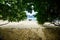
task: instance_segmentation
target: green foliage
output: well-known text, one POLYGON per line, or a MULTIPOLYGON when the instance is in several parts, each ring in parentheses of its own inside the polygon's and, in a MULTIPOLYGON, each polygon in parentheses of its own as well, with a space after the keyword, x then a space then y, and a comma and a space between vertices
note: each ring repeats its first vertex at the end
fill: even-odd
POLYGON ((22 20, 26 18, 26 13, 23 11, 25 11, 25 7, 24 6, 26 5, 23 5, 22 0, 0 0, 0 19, 4 20, 13 21, 18 21, 22 20))
MULTIPOLYGON (((43 23, 48 21, 51 22, 55 19, 58 18, 60 19, 59 16, 60 18, 60 11, 59 13, 60 8, 59 10, 59 5, 57 4, 59 4, 57 0, 26 0, 25 3, 34 3, 32 4, 34 6, 34 10, 38 12, 36 15, 38 23, 40 24, 44 24, 43 23)), ((30 5, 26 7, 30 10, 27 11, 31 10, 31 6, 30 8, 31 5, 30 5)))
POLYGON ((37 20, 39 24, 43 24, 43 23, 48 21, 51 22, 55 19, 58 18, 60 19, 59 16, 60 18, 59 14, 60 16, 59 10, 60 10, 58 5, 58 1, 56 0, 38 0, 40 1, 36 0, 34 3, 35 9, 34 10, 38 11, 36 18, 37 16, 37 20), (56 3, 56 1, 57 1, 57 2, 56 3))
POLYGON ((46 21, 48 21, 48 17, 46 16, 48 16, 46 12, 47 11, 48 3, 48 2, 44 0, 39 0, 41 1, 36 0, 35 3, 36 3, 35 7, 35 10, 39 12, 36 14, 37 16, 36 15, 38 23, 41 24, 42 24, 46 21), (38 2, 36 2, 36 1, 37 1, 38 2))
POLYGON ((0 0, 0 19, 1 19, 12 21, 15 20, 13 21, 18 21, 22 19, 26 18, 26 14, 25 14, 24 10, 26 10, 31 13, 32 10, 31 6, 33 5, 34 6, 33 10, 37 11, 38 13, 36 15, 38 23, 41 23, 42 24, 47 21, 51 22, 52 21, 57 18, 59 18, 60 20, 59 16, 60 18, 60 11, 59 7, 60 7, 58 4, 59 4, 57 0, 0 0), (10 5, 9 6, 9 4, 10 4, 10 5), (2 17, 3 18, 1 18, 1 17, 2 17))
POLYGON ((31 12, 32 8, 31 7, 32 4, 34 6, 34 10, 38 12, 36 15, 38 23, 45 23, 43 22, 48 21, 48 17, 46 16, 48 16, 46 12, 47 10, 48 4, 47 0, 28 0, 24 1, 24 4, 27 3, 25 4, 29 3, 31 5, 26 5, 26 9, 28 9, 28 12, 31 12))

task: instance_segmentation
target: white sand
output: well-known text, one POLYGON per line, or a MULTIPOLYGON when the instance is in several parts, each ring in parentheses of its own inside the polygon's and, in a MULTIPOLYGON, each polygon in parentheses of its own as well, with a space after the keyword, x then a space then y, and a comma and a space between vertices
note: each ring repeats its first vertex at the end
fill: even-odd
MULTIPOLYGON (((37 21, 20 21, 20 22, 11 22, 8 24, 7 25, 0 26, 1 28, 21 28, 22 29, 23 28, 31 29, 31 31, 35 32, 38 36, 42 37, 42 40, 45 40, 45 36, 44 36, 44 33, 43 33, 42 28, 44 28, 44 27, 42 27, 41 25, 38 25, 37 21), (37 32, 37 30, 40 32, 37 32), (38 28, 38 29, 37 28, 38 28), (37 30, 36 29, 37 29, 37 30)), ((7 23, 7 21, 5 21, 6 22, 0 21, 0 24, 7 23)))
MULTIPOLYGON (((37 21, 28 21, 24 20, 26 21, 14 22, 10 22, 9 24, 0 26, 0 27, 7 28, 40 28, 41 26, 42 25, 38 25, 37 21)), ((5 23, 9 23, 6 21, 2 21, 1 19, 0 24, 0 25, 5 23)))

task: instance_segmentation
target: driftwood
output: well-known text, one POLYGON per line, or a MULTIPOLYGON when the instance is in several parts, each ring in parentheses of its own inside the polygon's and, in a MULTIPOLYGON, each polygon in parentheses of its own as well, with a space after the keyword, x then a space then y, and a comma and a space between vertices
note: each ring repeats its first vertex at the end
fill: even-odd
POLYGON ((8 22, 9 23, 0 24, 0 26, 6 25, 10 23, 8 22))

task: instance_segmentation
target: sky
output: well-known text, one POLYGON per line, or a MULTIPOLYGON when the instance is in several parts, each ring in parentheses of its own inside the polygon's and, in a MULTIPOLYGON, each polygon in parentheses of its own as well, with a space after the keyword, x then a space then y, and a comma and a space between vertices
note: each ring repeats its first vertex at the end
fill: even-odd
POLYGON ((36 15, 37 11, 36 13, 33 9, 32 12, 32 13, 27 12, 29 11, 25 11, 27 16, 27 20, 32 19, 32 21, 35 21, 36 19, 37 18, 32 15, 36 15))

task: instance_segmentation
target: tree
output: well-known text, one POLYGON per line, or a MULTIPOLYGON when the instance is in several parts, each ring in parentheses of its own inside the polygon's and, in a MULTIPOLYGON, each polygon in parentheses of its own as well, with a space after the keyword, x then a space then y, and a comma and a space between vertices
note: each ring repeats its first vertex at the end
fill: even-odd
POLYGON ((57 2, 60 0, 39 0, 41 1, 36 0, 35 4, 36 2, 36 6, 35 7, 37 8, 35 8, 38 12, 36 18, 37 16, 37 20, 39 24, 43 24, 45 22, 51 22, 52 24, 52 21, 56 19, 60 20, 60 14, 59 10, 60 12, 59 6, 60 8, 59 4, 60 2, 57 2))
MULTIPOLYGON (((48 21, 48 17, 47 16, 48 16, 48 13, 46 13, 49 5, 47 0, 27 0, 27 1, 24 1, 25 3, 29 3, 30 5, 27 5, 28 11, 31 10, 31 5, 33 5, 34 6, 34 10, 38 12, 36 15, 38 23, 40 23, 43 24, 45 21, 48 21), (33 4, 30 4, 33 3, 33 4)), ((31 11, 30 12, 31 12, 31 11)))
POLYGON ((38 23, 40 24, 44 24, 42 23, 49 21, 47 22, 52 22, 53 20, 57 18, 60 19, 59 16, 60 18, 60 12, 59 11, 60 9, 59 8, 60 6, 58 4, 60 3, 58 1, 60 0, 25 0, 24 3, 25 4, 29 3, 30 5, 26 5, 27 7, 25 8, 29 9, 27 10, 31 12, 31 5, 33 5, 34 6, 34 10, 38 12, 36 15, 38 23), (34 4, 31 4, 32 3, 34 4))
POLYGON ((23 5, 22 0, 0 0, 0 19, 3 20, 7 20, 12 22, 13 21, 18 21, 22 20, 26 18, 26 13, 24 12, 25 10, 24 6, 26 5, 23 5))
POLYGON ((32 9, 31 7, 33 4, 34 8, 33 9, 38 12, 36 15, 38 23, 41 24, 42 24, 47 21, 50 22, 52 22, 54 19, 59 18, 60 20, 60 14, 59 9, 60 11, 59 7, 58 3, 59 4, 57 0, 1 0, 0 2, 0 6, 3 6, 1 7, 0 8, 0 12, 1 14, 0 15, 1 19, 5 20, 14 21, 18 21, 25 18, 26 14, 25 15, 24 10, 26 10, 31 13, 32 9), (4 13, 5 13, 5 14, 4 15, 4 13), (23 14, 22 15, 22 13, 23 13, 23 14), (22 16, 23 16, 23 17, 22 18, 22 16))
POLYGON ((36 15, 38 23, 41 24, 42 24, 46 21, 48 21, 47 18, 48 14, 46 13, 48 6, 48 2, 45 0, 38 0, 40 1, 36 0, 35 4, 36 2, 35 9, 35 10, 39 12, 36 14, 37 16, 36 15))
POLYGON ((25 10, 25 5, 23 5, 22 0, 0 0, 0 20, 8 20, 9 22, 8 23, 0 24, 0 26, 8 24, 10 22, 14 22, 12 21, 17 22, 18 22, 22 20, 26 19, 26 13, 24 12, 25 10))

